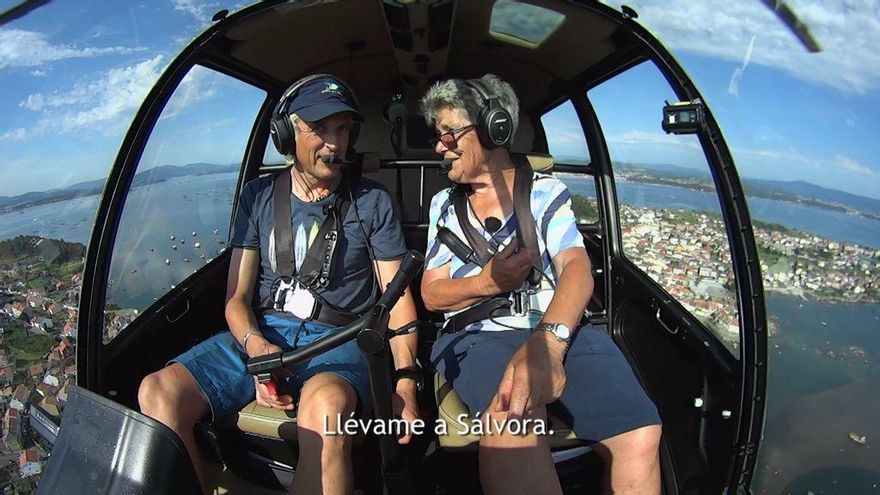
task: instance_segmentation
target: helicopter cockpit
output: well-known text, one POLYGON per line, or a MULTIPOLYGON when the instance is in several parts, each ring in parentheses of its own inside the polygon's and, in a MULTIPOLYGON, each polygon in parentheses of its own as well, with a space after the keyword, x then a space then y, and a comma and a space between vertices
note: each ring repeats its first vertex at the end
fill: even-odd
MULTIPOLYGON (((312 73, 330 73, 346 81, 356 93, 365 118, 355 148, 362 156, 360 173, 387 188, 399 213, 408 249, 425 253, 430 198, 450 184, 429 141, 434 134, 418 111, 418 100, 433 82, 450 77, 473 78, 492 72, 512 84, 520 99, 520 125, 510 150, 524 155, 534 170, 557 176, 571 188, 579 229, 592 262, 595 290, 588 307, 590 322, 612 336, 659 410, 664 423, 661 457, 664 494, 748 490, 763 422, 766 354, 766 314, 751 222, 734 162, 710 109, 681 66, 654 36, 638 24, 633 9, 616 10, 598 2, 464 1, 263 1, 233 13, 218 11, 212 26, 186 46, 166 69, 145 100, 126 134, 104 190, 87 255, 77 334, 77 380, 91 404, 101 401, 133 418, 140 380, 188 348, 224 328, 223 291, 230 261, 226 241, 238 193, 248 180, 286 166, 268 136, 271 113, 288 84, 312 73), (646 172, 614 154, 615 142, 626 132, 614 123, 618 111, 641 114, 680 151, 698 159, 718 217, 688 216, 669 206, 655 212, 637 204, 643 197, 629 195, 626 185, 645 180, 646 172), (683 241, 666 250, 659 233, 665 229, 703 238, 692 252, 683 241), (181 168, 164 166, 172 149, 214 161, 181 168), (693 125, 661 129, 672 114, 693 110, 693 125), (222 105, 224 117, 205 118, 198 105, 222 105)), ((204 449, 224 471, 217 486, 287 487, 296 471, 296 443, 282 440, 284 430, 295 429, 295 415, 251 404, 235 416, 199 427, 204 449)), ((406 451, 426 493, 477 493, 475 436, 455 434, 465 407, 443 377, 428 370, 427 387, 418 400, 429 418, 450 423, 449 435, 420 437, 406 451)), ((602 489, 596 456, 555 416, 551 446, 564 491, 602 489)), ((356 476, 364 491, 376 490, 375 439, 365 437, 359 447, 356 476)), ((422 309, 419 350, 423 365, 443 316, 422 309)), ((59 450, 42 481, 47 488, 64 480, 65 454, 59 450)), ((162 455, 144 448, 143 458, 162 455)), ((681 181, 671 172, 665 181, 681 181)))

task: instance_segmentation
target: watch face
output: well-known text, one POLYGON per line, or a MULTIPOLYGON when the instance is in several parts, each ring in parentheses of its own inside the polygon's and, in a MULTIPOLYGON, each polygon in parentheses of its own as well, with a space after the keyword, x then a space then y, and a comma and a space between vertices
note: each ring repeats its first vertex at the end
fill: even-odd
POLYGON ((547 322, 541 324, 538 328, 549 332, 555 336, 558 340, 567 342, 571 336, 571 331, 566 325, 558 323, 545 323, 547 322))
POLYGON ((566 340, 570 339, 571 335, 571 331, 566 325, 562 324, 556 324, 553 332, 559 339, 566 340))

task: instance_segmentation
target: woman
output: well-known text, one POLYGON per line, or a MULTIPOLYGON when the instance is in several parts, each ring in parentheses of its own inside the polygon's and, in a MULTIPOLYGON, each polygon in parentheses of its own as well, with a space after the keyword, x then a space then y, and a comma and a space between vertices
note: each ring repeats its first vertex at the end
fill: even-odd
MULTIPOLYGON (((618 349, 605 333, 581 322, 593 289, 590 262, 577 229, 567 188, 551 176, 533 173, 520 158, 507 150, 518 123, 518 100, 510 85, 489 74, 477 80, 448 80, 435 84, 420 101, 426 121, 439 132, 434 148, 448 163, 448 176, 456 185, 437 194, 432 200, 425 276, 420 287, 427 309, 446 312, 447 323, 432 352, 432 360, 471 411, 493 425, 512 420, 534 425, 547 419, 546 405, 558 400, 572 417, 572 429, 581 440, 596 442, 594 449, 604 458, 609 474, 607 487, 615 493, 660 493, 660 476, 658 449, 661 432, 659 416, 618 349), (532 182, 527 203, 534 222, 519 220, 514 207, 518 181, 532 182), (475 252, 455 253, 437 237, 442 230, 447 239, 450 232, 475 252), (493 307, 480 304, 494 297, 493 307)), ((562 493, 543 428, 526 428, 530 433, 517 436, 517 428, 490 428, 480 439, 480 478, 486 493, 562 493)))

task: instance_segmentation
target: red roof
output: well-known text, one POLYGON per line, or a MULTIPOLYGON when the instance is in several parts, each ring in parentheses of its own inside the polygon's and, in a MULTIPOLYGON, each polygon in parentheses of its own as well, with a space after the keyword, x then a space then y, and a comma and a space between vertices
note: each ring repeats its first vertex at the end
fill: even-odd
POLYGON ((35 448, 32 447, 26 450, 20 451, 20 456, 19 463, 22 468, 27 464, 37 462, 39 461, 39 457, 35 448))

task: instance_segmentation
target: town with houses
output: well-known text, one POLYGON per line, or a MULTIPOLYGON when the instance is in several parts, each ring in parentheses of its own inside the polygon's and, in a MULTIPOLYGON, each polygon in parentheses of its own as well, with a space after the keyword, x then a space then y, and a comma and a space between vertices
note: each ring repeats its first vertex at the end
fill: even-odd
POLYGON ((0 440, 0 489, 5 493, 30 493, 35 486, 49 452, 49 447, 40 436, 31 431, 29 419, 35 408, 58 422, 70 389, 75 383, 75 343, 77 323, 77 308, 80 293, 83 246, 32 237, 21 237, 14 241, 2 241, 5 249, 11 242, 28 247, 29 254, 20 254, 10 261, 9 249, 0 250, 4 262, 0 267, 0 414, 2 418, 2 436, 0 440), (72 260, 57 264, 43 257, 64 258, 63 251, 71 252, 70 246, 74 246, 72 260))
MULTIPOLYGON (((51 448, 30 426, 29 416, 36 411, 59 422, 71 387, 75 384, 75 343, 84 246, 36 237, 20 237, 0 242, 0 415, 3 419, 0 441, 0 492, 5 493, 28 493, 35 487, 51 448), (13 253, 3 247, 9 242, 17 243, 19 250, 13 253), (58 252, 68 252, 67 260, 59 258, 58 252), (21 245, 33 248, 22 253, 21 245)), ((717 215, 685 210, 652 209, 622 205, 621 218, 625 254, 691 312, 703 321, 731 348, 738 346, 738 326, 730 254, 723 224, 717 215)), ((880 303, 880 250, 850 245, 775 226, 755 227, 765 288, 812 300, 880 303)), ((106 312, 103 340, 109 341, 138 315, 136 309, 114 308, 106 312)))
MULTIPOLYGON (((623 205, 621 209, 621 227, 624 253, 691 312, 705 323, 727 344, 735 348, 738 344, 739 332, 731 258, 723 222, 718 215, 686 210, 653 209, 623 205)), ((880 302, 880 250, 833 241, 780 226, 759 224, 754 227, 765 291, 776 291, 810 300, 873 303, 880 302)), ((771 320, 771 333, 775 330, 771 320)))

